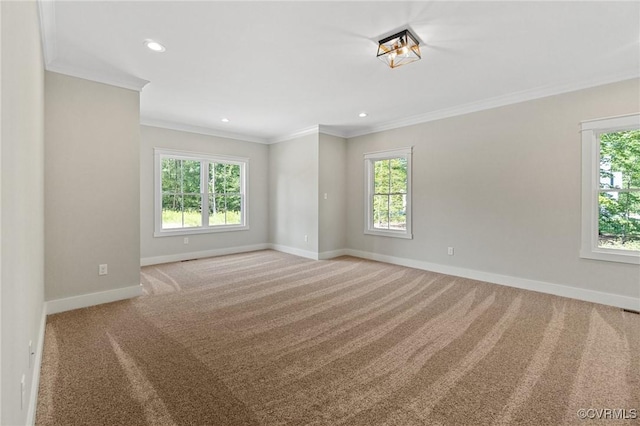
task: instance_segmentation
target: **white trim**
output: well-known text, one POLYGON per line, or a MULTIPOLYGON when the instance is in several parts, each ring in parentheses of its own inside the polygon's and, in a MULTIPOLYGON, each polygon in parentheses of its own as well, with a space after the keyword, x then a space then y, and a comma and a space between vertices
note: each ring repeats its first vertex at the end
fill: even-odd
POLYGON ((240 231, 246 231, 250 230, 250 225, 214 225, 216 226, 202 227, 178 228, 170 228, 159 231, 154 231, 153 237, 161 238, 184 235, 192 235, 216 233, 240 231))
POLYGON ((223 138, 263 144, 273 144, 282 142, 309 135, 321 133, 346 139, 348 135, 344 133, 325 125, 316 125, 288 133, 273 137, 262 137, 240 133, 223 131, 218 129, 181 123, 141 116, 140 120, 140 124, 145 126, 205 135, 223 138))
POLYGON ((265 244, 259 244, 218 249, 191 252, 179 253, 168 255, 140 258, 141 266, 145 266, 189 260, 227 255, 270 249, 272 245, 264 243, 265 244))
POLYGON ((351 256, 388 263, 445 274, 460 277, 527 290, 596 303, 618 307, 625 309, 640 310, 640 298, 620 295, 592 290, 528 279, 504 275, 470 269, 438 264, 416 260, 356 250, 347 249, 346 254, 351 256))
POLYGON ((116 289, 92 293, 65 298, 52 300, 46 302, 46 311, 48 315, 91 306, 127 299, 133 298, 143 295, 142 285, 138 284, 132 286, 116 289))
POLYGON ((344 132, 339 131, 329 126, 323 125, 319 125, 319 133, 341 138, 346 139, 348 135, 344 132))
POLYGON ((376 151, 365 153, 364 156, 365 159, 372 159, 376 160, 383 159, 388 159, 406 156, 412 154, 412 146, 406 147, 393 149, 376 151))
POLYGON ((55 1, 37 0, 38 5, 40 22, 40 27, 44 64, 46 65, 55 61, 57 54, 57 32, 55 8, 55 1))
POLYGON ((87 69, 61 61, 58 57, 57 44, 56 3, 54 0, 37 0, 40 25, 40 30, 44 65, 46 70, 75 77, 110 85, 140 92, 149 81, 133 76, 121 71, 110 72, 103 69, 97 70, 91 70, 87 69))
POLYGON ((154 153, 162 155, 169 155, 173 157, 188 160, 209 160, 213 159, 240 165, 243 163, 249 163, 250 157, 242 157, 225 155, 183 150, 177 149, 154 147, 154 153))
POLYGON ((347 249, 337 249, 339 250, 334 250, 322 252, 318 254, 318 260, 326 260, 346 255, 347 253, 347 249))
POLYGON ((467 114, 542 98, 580 90, 632 79, 640 78, 640 71, 634 71, 614 74, 601 78, 580 82, 571 82, 530 89, 452 107, 412 116, 353 131, 347 133, 345 138, 352 138, 365 135, 424 123, 467 114))
POLYGON ((310 127, 298 130, 293 132, 267 139, 267 144, 273 144, 282 142, 309 135, 318 134, 320 133, 320 125, 315 125, 310 127))
POLYGON ((263 144, 268 144, 269 142, 264 138, 237 133, 223 131, 216 129, 192 125, 144 117, 140 117, 140 124, 145 126, 185 132, 223 138, 263 144))
POLYGON ((38 334, 38 338, 34 360, 31 384, 29 404, 28 408, 26 425, 31 426, 35 424, 39 385, 40 381, 40 374, 43 354, 47 312, 46 311, 46 304, 43 303, 42 312, 38 334))
POLYGON ((313 126, 278 136, 266 139, 266 144, 273 144, 282 142, 309 135, 318 134, 324 134, 341 138, 347 138, 347 133, 341 132, 326 125, 319 124, 313 126))
POLYGON ((608 261, 621 263, 636 264, 640 264, 640 255, 635 251, 628 252, 623 250, 595 248, 586 250, 581 248, 580 253, 580 257, 582 258, 594 260, 608 261))
POLYGON ((640 126, 640 115, 636 112, 631 114, 627 114, 596 119, 584 120, 580 122, 581 126, 581 131, 592 130, 606 131, 610 129, 616 130, 621 129, 623 130, 628 127, 633 128, 640 126))
POLYGON ((278 244, 269 244, 270 248, 277 251, 314 260, 319 260, 319 254, 315 252, 278 244))
POLYGON ((87 80, 109 85, 140 92, 149 81, 127 74, 123 72, 119 73, 101 71, 89 70, 74 66, 62 63, 58 59, 46 65, 46 69, 49 71, 67 75, 87 80))
POLYGON ((369 228, 365 228, 364 234, 369 235, 385 237, 389 237, 405 239, 413 239, 412 233, 399 230, 383 229, 369 228))
POLYGON ((640 129, 640 113, 597 119, 581 121, 581 146, 582 153, 581 186, 581 244, 579 256, 586 259, 634 264, 640 264, 640 252, 602 248, 598 247, 599 209, 600 178, 599 137, 601 133, 631 129, 640 129))

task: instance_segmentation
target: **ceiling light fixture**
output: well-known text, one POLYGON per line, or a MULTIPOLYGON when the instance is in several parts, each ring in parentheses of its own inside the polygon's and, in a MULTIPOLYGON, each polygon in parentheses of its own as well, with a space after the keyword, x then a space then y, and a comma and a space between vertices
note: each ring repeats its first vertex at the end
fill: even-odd
POLYGON ((360 118, 363 118, 368 116, 369 115, 365 112, 361 112, 359 115, 360 118))
POLYGON ((421 59, 421 56, 418 39, 407 29, 380 40, 378 49, 377 56, 392 68, 395 68, 421 59))
POLYGON ((166 50, 164 46, 158 42, 148 39, 144 41, 145 46, 151 50, 155 52, 163 52, 166 50))
POLYGON ((231 121, 227 118, 222 118, 221 121, 225 123, 229 123, 227 122, 231 121))

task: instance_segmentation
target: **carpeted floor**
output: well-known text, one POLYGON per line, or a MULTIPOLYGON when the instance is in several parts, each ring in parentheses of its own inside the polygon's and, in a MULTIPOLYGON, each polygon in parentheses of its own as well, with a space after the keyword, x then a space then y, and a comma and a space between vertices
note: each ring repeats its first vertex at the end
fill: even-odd
POLYGON ((145 297, 53 315, 48 317, 37 413, 37 425, 285 425, 382 425, 469 424, 526 425, 584 424, 577 415, 579 409, 625 409, 627 418, 640 408, 640 316, 613 308, 397 266, 346 257, 325 261, 313 261, 272 251, 263 251, 141 268, 145 297))

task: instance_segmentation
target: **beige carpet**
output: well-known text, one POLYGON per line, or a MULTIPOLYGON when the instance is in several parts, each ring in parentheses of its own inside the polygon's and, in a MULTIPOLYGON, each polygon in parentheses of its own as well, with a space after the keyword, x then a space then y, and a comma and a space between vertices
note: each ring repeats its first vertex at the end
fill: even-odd
POLYGON ((640 316, 613 308, 412 269, 348 257, 327 261, 313 261, 272 251, 264 251, 141 268, 145 297, 54 315, 48 318, 37 414, 38 425, 240 425, 367 425, 484 424, 511 425, 594 424, 598 421, 580 421, 578 409, 626 409, 627 417, 640 408, 640 316))

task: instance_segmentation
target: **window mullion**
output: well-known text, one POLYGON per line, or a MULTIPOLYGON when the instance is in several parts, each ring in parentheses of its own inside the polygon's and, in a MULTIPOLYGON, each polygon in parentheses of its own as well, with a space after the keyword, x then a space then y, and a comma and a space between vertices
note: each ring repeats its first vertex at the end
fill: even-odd
POLYGON ((201 160, 200 164, 201 176, 200 182, 201 204, 201 218, 203 227, 209 227, 209 192, 208 188, 209 164, 209 160, 201 160))
POLYGON ((229 165, 225 164, 223 167, 223 186, 224 208, 224 223, 226 226, 227 222, 227 215, 228 211, 227 202, 227 195, 226 191, 227 187, 227 174, 229 169, 229 165))
POLYGON ((228 211, 227 200, 226 189, 225 187, 224 198, 224 215, 225 225, 226 225, 228 221, 227 216, 228 211))
POLYGON ((625 189, 598 189, 598 192, 603 193, 612 192, 625 193, 629 193, 640 192, 640 188, 627 188, 625 189))
POLYGON ((391 214, 390 208, 391 202, 392 181, 391 176, 391 159, 390 159, 386 162, 388 162, 388 179, 389 183, 387 197, 387 229, 391 229, 390 224, 391 218, 391 214))
POLYGON ((185 227, 184 220, 184 160, 179 160, 180 166, 180 189, 181 211, 181 223, 183 229, 185 227))

